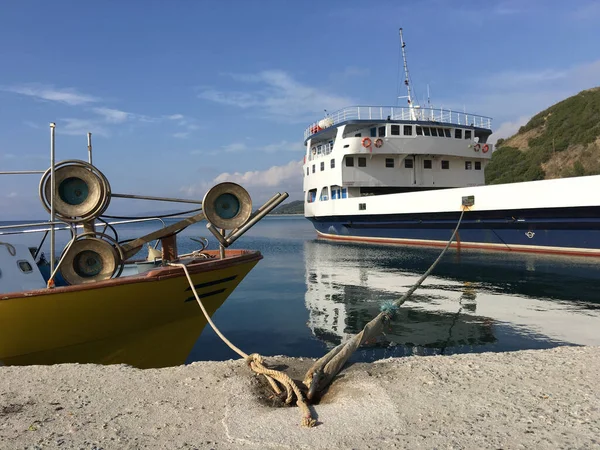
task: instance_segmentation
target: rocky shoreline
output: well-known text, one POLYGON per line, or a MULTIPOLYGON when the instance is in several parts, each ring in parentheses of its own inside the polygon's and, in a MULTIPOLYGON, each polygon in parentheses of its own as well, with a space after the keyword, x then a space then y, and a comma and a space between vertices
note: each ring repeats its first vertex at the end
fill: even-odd
MULTIPOLYGON (((299 408, 269 406, 273 402, 262 395, 259 382, 242 361, 204 362, 164 369, 141 370, 125 366, 73 365, 0 367, 0 448, 73 448, 96 449, 127 448, 485 448, 600 448, 600 347, 560 347, 556 349, 444 356, 396 358, 369 364, 355 364, 344 370, 314 410, 318 419, 318 426, 311 429, 301 428, 299 408)), ((268 357, 267 361, 299 379, 312 361, 282 357, 268 357)))

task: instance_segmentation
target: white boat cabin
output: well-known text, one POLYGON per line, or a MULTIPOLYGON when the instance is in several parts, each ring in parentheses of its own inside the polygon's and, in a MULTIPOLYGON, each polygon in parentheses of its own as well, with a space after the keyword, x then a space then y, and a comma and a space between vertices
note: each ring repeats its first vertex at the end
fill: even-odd
POLYGON ((46 288, 46 282, 33 258, 31 251, 26 245, 18 244, 11 244, 0 242, 0 293, 5 293, 27 291, 35 289, 42 289, 46 288))
POLYGON ((305 132, 306 153, 304 159, 304 197, 306 203, 364 196, 447 188, 484 185, 484 170, 494 148, 487 141, 491 133, 491 118, 441 109, 423 109, 416 107, 378 107, 350 107, 336 112, 308 127, 305 132))

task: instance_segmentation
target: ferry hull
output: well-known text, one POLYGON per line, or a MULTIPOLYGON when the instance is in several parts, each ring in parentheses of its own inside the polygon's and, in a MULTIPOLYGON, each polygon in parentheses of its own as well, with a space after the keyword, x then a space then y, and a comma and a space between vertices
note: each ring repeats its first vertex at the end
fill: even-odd
MULTIPOLYGON (((494 218, 471 212, 466 212, 453 245, 459 248, 474 248, 505 251, 590 256, 600 257, 600 208, 594 208, 588 216, 582 215, 585 211, 559 211, 555 217, 548 216, 549 211, 529 211, 527 216, 523 218, 523 212, 504 211, 503 218, 494 218)), ((459 213, 440 213, 436 218, 429 214, 404 216, 357 216, 309 218, 313 224, 320 238, 335 240, 405 245, 430 246, 445 246, 458 222, 459 213)))

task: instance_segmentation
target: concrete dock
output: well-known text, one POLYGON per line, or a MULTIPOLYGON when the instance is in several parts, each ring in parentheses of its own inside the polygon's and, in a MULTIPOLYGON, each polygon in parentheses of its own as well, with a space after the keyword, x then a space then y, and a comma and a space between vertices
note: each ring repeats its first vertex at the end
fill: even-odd
MULTIPOLYGON (((254 448, 258 449, 311 448, 353 449, 380 448, 600 448, 600 347, 562 347, 546 350, 390 359, 370 364, 355 364, 343 371, 314 410, 319 424, 312 429, 300 428, 300 410, 294 407, 273 407, 262 393, 262 385, 242 361, 204 362, 166 369, 140 370, 126 366, 70 365, 15 367, 0 367, 0 448, 80 448, 84 449, 143 448, 254 448)), ((268 356, 267 363, 283 369, 295 379, 300 379, 312 360, 268 356)))

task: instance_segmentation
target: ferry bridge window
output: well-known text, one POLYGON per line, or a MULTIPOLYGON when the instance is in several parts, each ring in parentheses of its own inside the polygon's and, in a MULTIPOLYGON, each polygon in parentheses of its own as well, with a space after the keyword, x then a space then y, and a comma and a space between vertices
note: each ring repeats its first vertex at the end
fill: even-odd
POLYGON ((410 125, 404 125, 403 129, 403 133, 405 136, 409 136, 412 135, 412 126, 410 125))
POLYGON ((330 162, 330 166, 331 168, 335 168, 335 159, 331 159, 330 162))
POLYGON ((320 165, 320 170, 323 171, 324 171, 324 162, 321 162, 320 165))
POLYGON ((359 203, 359 210, 366 210, 366 203, 359 203))
POLYGON ((313 163, 312 168, 312 173, 315 173, 315 166, 313 163))
POLYGON ((398 125, 391 125, 391 135, 400 135, 400 126, 398 125))
POLYGON ((346 166, 347 167, 353 167, 354 165, 354 158, 350 156, 346 156, 345 160, 346 166))
POLYGON ((432 160, 429 159, 425 159, 424 162, 424 169, 432 169, 432 160))
POLYGON ((347 198, 347 188, 342 188, 341 193, 341 198, 347 198))
POLYGON ((472 162, 470 161, 465 161, 465 170, 472 170, 472 162))
POLYGON ((309 173, 309 169, 307 166, 306 170, 306 174, 308 177, 309 173))
POLYGON ((470 130, 465 130, 465 139, 471 139, 472 131, 470 130))
POLYGON ((445 137, 450 138, 451 138, 451 130, 447 128, 445 129, 444 130, 445 137))
POLYGON ((430 129, 431 133, 431 136, 437 137, 437 130, 436 128, 432 128, 430 129))
POLYGON ((481 170, 481 163, 480 161, 476 161, 475 164, 475 170, 481 170))
POLYGON ((394 166, 394 159, 392 158, 386 158, 385 161, 385 167, 388 168, 393 168, 394 166))
POLYGON ((384 126, 380 126, 378 130, 379 137, 385 137, 386 135, 386 127, 384 126))
POLYGON ((462 139, 462 129, 455 129, 455 138, 458 139, 462 139))
POLYGON ((316 197, 316 189, 312 189, 308 191, 307 199, 308 203, 311 203, 315 201, 316 197))
POLYGON ((425 136, 431 136, 430 129, 427 127, 423 127, 423 131, 425 136))
POLYGON ((418 126, 416 126, 416 134, 419 135, 423 135, 423 132, 422 127, 418 126))
POLYGON ((438 136, 440 137, 444 137, 444 130, 441 128, 436 129, 438 130, 438 136))
POLYGON ((407 168, 413 168, 413 159, 405 159, 404 162, 404 167, 407 168))
POLYGON ((323 201, 328 201, 329 198, 328 193, 328 187, 323 187, 321 191, 320 200, 323 201))
POLYGON ((449 166, 449 161, 447 160, 442 160, 441 163, 441 168, 443 169, 447 169, 451 168, 449 166))
POLYGON ((354 135, 356 136, 354 137, 362 137, 362 133, 358 133, 354 135))
POLYGON ((370 129, 370 137, 375 137, 377 136, 376 132, 377 134, 377 129, 378 128, 374 127, 370 129))
POLYGON ((366 167, 366 158, 364 157, 358 157, 358 166, 361 167, 366 167))

